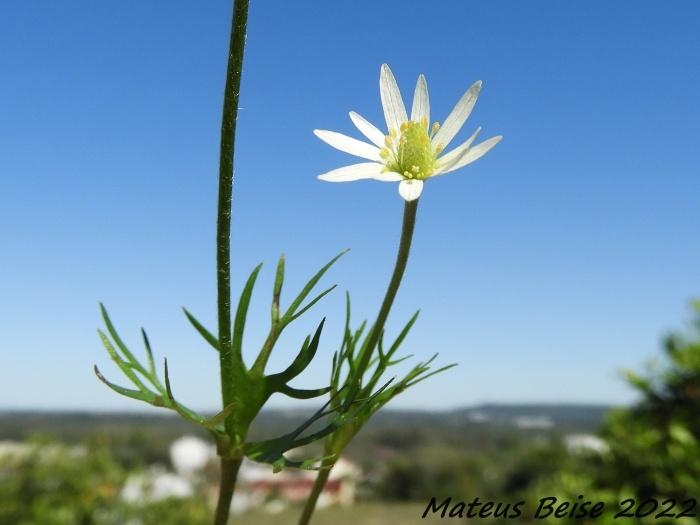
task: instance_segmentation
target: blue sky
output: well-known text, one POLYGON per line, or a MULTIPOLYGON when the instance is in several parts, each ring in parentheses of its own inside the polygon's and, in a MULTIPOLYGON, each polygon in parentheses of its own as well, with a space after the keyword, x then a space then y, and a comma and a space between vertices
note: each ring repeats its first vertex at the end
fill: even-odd
MULTIPOLYGON (((287 254, 286 300, 312 272, 341 249, 352 248, 323 281, 340 284, 337 291, 298 322, 278 346, 271 368, 285 367, 304 335, 324 316, 329 317, 317 361, 297 384, 304 387, 325 385, 331 355, 340 339, 344 289, 352 291, 355 320, 375 316, 394 260, 403 204, 394 185, 368 181, 336 185, 317 181, 315 175, 353 161, 312 136, 316 127, 357 135, 346 114, 353 109, 379 125, 382 121, 378 90, 379 66, 389 62, 408 101, 419 73, 427 75, 433 118, 442 120, 472 81, 484 80, 481 96, 458 141, 482 125, 484 138, 501 133, 506 138, 486 157, 462 170, 428 183, 421 199, 412 257, 387 329, 395 333, 418 307, 422 313, 403 350, 419 359, 440 351, 440 362, 461 365, 397 398, 395 407, 447 408, 481 402, 627 402, 634 398, 618 374, 621 368, 636 368, 659 353, 660 336, 687 320, 689 299, 700 296, 698 139, 700 135, 699 4, 691 0, 672 2, 501 2, 259 2, 252 0, 242 89, 233 212, 233 280, 235 296, 253 265, 265 261, 245 339, 249 356, 266 334, 272 271, 279 252, 287 254)), ((91 373, 94 362, 113 380, 121 379, 97 340, 98 301, 103 301, 132 350, 141 352, 138 328, 146 326, 158 357, 168 356, 176 395, 192 407, 214 409, 219 402, 217 357, 188 325, 179 308, 184 305, 215 329, 214 238, 218 134, 230 11, 229 2, 52 2, 5 2, 0 9, 0 244, 0 349, 3 365, 0 408, 144 409, 108 391, 91 373)))

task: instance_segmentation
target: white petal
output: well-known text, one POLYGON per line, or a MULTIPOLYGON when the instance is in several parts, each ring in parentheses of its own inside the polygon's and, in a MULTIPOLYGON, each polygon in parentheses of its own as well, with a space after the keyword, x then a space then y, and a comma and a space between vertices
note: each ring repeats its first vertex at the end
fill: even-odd
POLYGON ((359 163, 333 170, 318 176, 320 180, 331 182, 345 182, 376 178, 384 167, 384 165, 376 163, 359 163))
POLYGON ((407 201, 413 201, 419 198, 422 192, 423 186, 423 180, 407 179, 409 180, 403 180, 399 185, 399 193, 402 198, 407 201))
POLYGON ((371 160, 380 161, 379 152, 379 148, 340 133, 324 130, 314 130, 314 134, 319 138, 330 145, 339 150, 347 153, 371 160))
POLYGON ((380 80, 380 96, 387 125, 389 132, 393 129, 398 133, 400 130, 400 125, 408 120, 405 107, 397 84, 393 74, 387 64, 381 65, 380 80))
POLYGON ((435 175, 441 174, 445 169, 449 169, 451 165, 456 163, 464 155, 476 138, 482 128, 480 126, 466 141, 438 159, 439 166, 435 175))
POLYGON ((380 148, 384 146, 384 142, 385 134, 382 132, 372 124, 357 113, 352 110, 349 114, 352 121, 360 132, 372 142, 380 148))
POLYGON ((481 87, 481 81, 477 81, 468 89, 455 106, 431 141, 434 146, 441 143, 445 148, 459 131, 467 119, 473 108, 479 94, 481 87))
POLYGON ((451 172, 467 165, 477 160, 483 156, 495 146, 502 138, 502 136, 495 136, 480 143, 474 147, 468 150, 452 165, 440 172, 442 174, 451 172))
POLYGON ((430 112, 429 99, 427 87, 427 83, 425 77, 421 74, 418 79, 414 93, 411 115, 411 121, 420 122, 423 117, 430 123, 430 112))
POLYGON ((404 181, 405 177, 395 172, 384 172, 372 178, 376 180, 384 182, 395 182, 404 181))

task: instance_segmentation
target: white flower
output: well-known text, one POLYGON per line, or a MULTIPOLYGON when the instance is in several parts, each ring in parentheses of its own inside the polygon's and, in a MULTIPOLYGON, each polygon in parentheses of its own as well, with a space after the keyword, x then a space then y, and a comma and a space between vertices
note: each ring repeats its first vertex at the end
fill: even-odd
POLYGON ((399 182, 399 194, 408 202, 420 197, 425 179, 454 171, 475 161, 484 155, 501 140, 502 136, 496 136, 471 147, 481 128, 477 129, 466 141, 446 154, 441 155, 445 148, 459 132, 472 110, 481 88, 481 81, 475 82, 460 99, 442 126, 436 122, 430 126, 430 111, 427 84, 424 76, 420 74, 416 86, 409 120, 396 80, 387 64, 383 64, 380 73, 380 95, 388 132, 385 134, 353 110, 349 114, 352 121, 358 129, 372 144, 358 140, 340 133, 324 130, 314 130, 315 135, 335 148, 370 161, 350 165, 330 171, 319 176, 321 180, 333 182, 345 182, 363 179, 372 179, 388 182, 399 182))

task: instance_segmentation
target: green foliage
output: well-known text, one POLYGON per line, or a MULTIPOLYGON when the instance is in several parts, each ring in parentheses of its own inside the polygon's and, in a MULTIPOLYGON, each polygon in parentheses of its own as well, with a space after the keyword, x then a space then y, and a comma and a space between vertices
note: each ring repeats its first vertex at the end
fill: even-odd
MULTIPOLYGON (((483 500, 506 501, 525 499, 535 483, 541 479, 557 472, 566 465, 568 458, 563 448, 554 441, 559 437, 552 434, 548 440, 544 435, 516 437, 511 445, 505 448, 490 440, 461 447, 435 439, 437 435, 428 443, 399 452, 383 468, 380 481, 376 487, 379 497, 391 500, 428 502, 433 497, 444 499, 450 497, 457 499, 478 497, 483 500)), ((496 436, 500 431, 492 428, 492 437, 496 436)))
MULTIPOLYGON (((605 454, 580 458, 570 469, 564 469, 536 489, 539 493, 550 492, 571 499, 582 493, 607 503, 608 511, 598 523, 618 523, 613 518, 620 501, 633 497, 637 504, 653 497, 660 503, 668 499, 676 500, 679 505, 673 511, 680 511, 682 501, 700 496, 700 304, 694 303, 695 318, 687 335, 673 334, 666 338, 664 346, 665 359, 642 374, 627 371, 625 375, 629 383, 640 395, 639 401, 630 408, 619 409, 611 413, 601 433, 609 449, 605 454)), ((627 521, 637 521, 645 523, 679 523, 679 520, 664 518, 655 519, 653 514, 646 518, 623 518, 627 521)), ((684 523, 700 523, 697 517, 682 518, 684 523)))
POLYGON ((250 303, 256 281, 262 265, 258 265, 252 272, 244 285, 234 317, 230 345, 225 345, 188 311, 184 311, 187 318, 204 340, 217 351, 229 374, 222 374, 224 397, 228 403, 221 412, 209 418, 197 413, 175 399, 169 377, 167 359, 164 363, 163 381, 158 376, 149 339, 142 328, 142 335, 146 353, 146 365, 136 358, 119 336, 105 308, 100 305, 107 332, 98 331, 103 344, 111 358, 135 388, 127 388, 108 381, 95 366, 95 372, 100 380, 117 393, 155 406, 171 409, 187 420, 209 431, 216 439, 220 456, 240 458, 244 455, 255 460, 271 463, 276 470, 289 466, 308 468, 317 460, 291 461, 284 454, 288 451, 324 437, 356 418, 359 409, 368 403, 370 399, 347 399, 339 417, 328 417, 339 411, 337 404, 332 403, 341 393, 335 390, 330 401, 297 428, 276 438, 252 443, 247 438, 251 424, 272 395, 278 393, 297 399, 312 399, 328 393, 332 387, 303 390, 292 387, 288 384, 306 369, 316 354, 325 320, 321 321, 313 336, 309 335, 291 364, 283 372, 266 375, 265 369, 274 346, 284 329, 336 287, 331 286, 309 299, 310 294, 327 271, 346 251, 332 259, 313 275, 284 312, 279 309, 285 270, 285 258, 281 256, 276 269, 272 297, 270 331, 252 367, 247 367, 243 360, 242 342, 250 303), (318 421, 324 421, 322 428, 308 435, 301 435, 318 421))
POLYGON ((513 447, 510 453, 501 455, 499 463, 501 470, 497 477, 497 485, 496 494, 500 497, 506 499, 525 499, 529 490, 540 480, 566 469, 571 462, 566 451, 559 441, 560 436, 550 436, 556 438, 556 442, 552 440, 539 439, 532 443, 513 447))
POLYGON ((474 494, 484 495, 489 484, 484 474, 490 474, 492 467, 486 458, 477 454, 467 455, 461 450, 434 445, 428 445, 415 450, 410 454, 398 455, 387 464, 380 483, 377 488, 380 496, 390 500, 411 501, 429 501, 431 497, 443 498, 474 494))
POLYGON ((55 443, 41 443, 35 442, 25 450, 3 457, 0 461, 0 523, 23 525, 116 525, 124 522, 125 510, 118 497, 126 474, 114 460, 107 449, 101 446, 67 446, 55 443))
POLYGON ((610 447, 610 453, 601 477, 601 483, 610 486, 617 486, 634 479, 633 493, 639 498, 658 497, 684 499, 700 495, 700 307, 692 329, 688 335, 673 334, 666 338, 664 346, 666 360, 658 370, 650 369, 645 376, 627 372, 626 376, 631 385, 638 390, 642 398, 632 409, 615 411, 602 433, 610 447))
POLYGON ((431 371, 431 365, 437 356, 436 354, 426 361, 417 364, 402 378, 397 381, 393 378, 386 380, 385 376, 390 368, 413 356, 394 357, 397 351, 417 319, 419 312, 415 313, 409 320, 393 342, 386 348, 384 344, 384 329, 380 330, 376 348, 376 355, 372 355, 375 350, 370 340, 375 326, 365 333, 367 322, 363 321, 355 331, 351 327, 351 308, 349 292, 346 297, 346 317, 341 348, 334 356, 331 377, 331 406, 335 408, 348 419, 349 423, 339 428, 327 438, 325 449, 327 454, 338 457, 371 417, 396 396, 427 378, 456 366, 452 364, 431 371), (357 410, 354 405, 358 399, 365 401, 363 406, 357 410))
POLYGON ((211 525, 211 510, 202 497, 192 497, 190 498, 171 498, 147 504, 132 510, 132 514, 138 517, 138 523, 142 525, 211 525))
POLYGON ((0 456, 0 524, 17 525, 122 525, 127 522, 142 525, 210 525, 212 512, 203 493, 187 498, 170 498, 166 500, 128 504, 120 496, 128 475, 139 471, 123 465, 113 453, 114 443, 102 436, 91 436, 80 444, 68 445, 42 438, 35 438, 11 453, 0 456))

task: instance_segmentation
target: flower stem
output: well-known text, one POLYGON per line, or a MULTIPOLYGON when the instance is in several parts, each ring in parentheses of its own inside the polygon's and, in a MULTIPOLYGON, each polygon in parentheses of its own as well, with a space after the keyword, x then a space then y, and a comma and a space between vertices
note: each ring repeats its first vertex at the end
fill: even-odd
MULTIPOLYGON (((232 346, 231 317, 230 262, 230 240, 232 197, 234 166, 235 136, 248 12, 248 0, 234 0, 233 10, 221 129, 217 227, 217 292, 219 353, 220 361, 220 372, 223 406, 228 406, 234 400, 234 386, 232 381, 235 363, 235 358, 232 346)), ((234 432, 232 418, 228 417, 225 422, 226 432, 231 436, 234 432)))
POLYGON ((356 382, 349 388, 348 399, 352 399, 360 388, 363 375, 370 361, 374 349, 377 345, 395 298, 406 267, 412 241, 419 199, 405 202, 402 229, 394 270, 377 317, 363 345, 359 362, 357 366, 356 382))
MULTIPOLYGON (((376 320, 363 345, 355 374, 356 381, 350 387, 346 399, 352 401, 361 387, 362 378, 371 358, 372 353, 377 345, 400 285, 407 263, 414 231, 417 210, 418 200, 405 202, 401 236, 394 270, 376 320)), ((331 443, 332 435, 327 438, 325 455, 333 457, 324 459, 297 525, 308 525, 315 510, 318 499, 329 477, 331 470, 342 451, 352 437, 331 443)))
POLYGON ((310 494, 306 502, 297 525, 308 525, 315 510, 318 499, 329 477, 331 469, 335 463, 332 460, 326 459, 322 462, 321 468, 318 473, 310 494))
POLYGON ((219 496, 216 511, 214 525, 227 525, 231 503, 239 469, 242 462, 242 458, 231 459, 221 458, 221 479, 219 489, 219 496))

